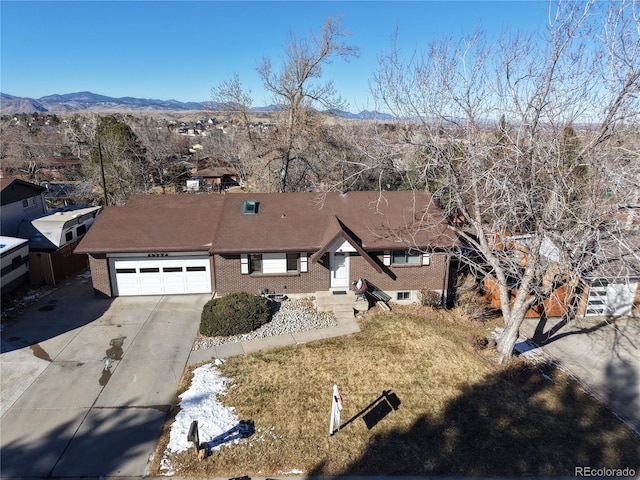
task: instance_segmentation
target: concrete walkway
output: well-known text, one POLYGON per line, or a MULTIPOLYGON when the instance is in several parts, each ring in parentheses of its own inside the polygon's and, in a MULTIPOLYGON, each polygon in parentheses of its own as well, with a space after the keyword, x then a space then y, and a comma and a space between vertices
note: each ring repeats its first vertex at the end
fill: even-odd
POLYGON ((356 318, 352 314, 350 318, 340 317, 337 318, 338 322, 336 326, 281 335, 233 343, 192 351, 189 357, 188 362, 190 365, 212 360, 217 358, 221 359, 233 356, 286 346, 301 344, 324 339, 356 333, 360 331, 356 318))

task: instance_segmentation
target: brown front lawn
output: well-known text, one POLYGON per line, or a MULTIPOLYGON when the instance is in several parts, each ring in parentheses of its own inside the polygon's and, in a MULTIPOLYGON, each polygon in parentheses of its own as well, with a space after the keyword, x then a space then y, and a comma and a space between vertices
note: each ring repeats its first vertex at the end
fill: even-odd
MULTIPOLYGON (((425 310, 419 316, 409 312, 372 315, 361 320, 361 334, 230 358, 219 368, 233 383, 223 401, 226 406, 234 406, 240 419, 255 421, 256 432, 252 437, 222 446, 206 459, 198 462, 192 451, 173 456, 172 462, 179 476, 271 476, 295 473, 310 475, 465 475, 488 476, 511 475, 573 475, 575 466, 639 468, 640 440, 609 412, 581 390, 572 380, 550 366, 532 367, 520 362, 499 369, 487 358, 491 353, 473 351, 471 338, 487 335, 487 326, 458 320, 455 313, 425 310), (338 383, 344 402, 341 432, 328 436, 332 384, 338 383), (391 405, 396 398, 400 402, 395 411, 391 405), (553 382, 541 374, 542 367, 553 382)), ((158 446, 161 455, 167 442, 166 433, 158 446)), ((189 371, 183 385, 188 385, 189 371)))

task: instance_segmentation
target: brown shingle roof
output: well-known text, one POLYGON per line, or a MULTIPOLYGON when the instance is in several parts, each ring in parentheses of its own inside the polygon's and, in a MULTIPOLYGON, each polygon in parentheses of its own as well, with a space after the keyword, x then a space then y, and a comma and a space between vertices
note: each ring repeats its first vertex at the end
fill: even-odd
POLYGON ((322 248, 327 240, 328 229, 335 221, 335 215, 360 240, 363 248, 369 251, 413 247, 448 247, 458 243, 430 194, 407 191, 367 192, 329 193, 324 195, 317 193, 299 193, 227 194, 221 225, 228 227, 218 229, 211 251, 218 253, 305 251, 313 252, 322 248), (245 200, 255 200, 259 202, 258 215, 242 215, 242 205, 245 200))
POLYGON ((327 247, 326 242, 346 228, 350 240, 359 242, 362 248, 369 251, 414 248, 445 248, 458 243, 429 194, 409 192, 358 192, 321 194, 317 193, 210 194, 133 196, 125 207, 112 207, 105 209, 76 250, 77 253, 134 252, 208 250, 214 253, 236 253, 301 251, 314 252, 327 247), (257 215, 243 215, 243 203, 248 200, 259 201, 259 206, 257 215))
POLYGON ((210 248, 221 213, 224 197, 219 195, 146 195, 132 196, 125 207, 107 207, 99 217, 76 249, 74 253, 103 253, 189 251, 206 251, 210 248))

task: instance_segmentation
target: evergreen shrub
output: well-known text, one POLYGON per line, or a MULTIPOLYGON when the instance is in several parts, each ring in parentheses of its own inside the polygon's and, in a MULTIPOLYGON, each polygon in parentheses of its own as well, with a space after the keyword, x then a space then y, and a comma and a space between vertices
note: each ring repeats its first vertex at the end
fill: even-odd
POLYGON ((240 292, 213 299, 204 305, 201 316, 200 333, 205 336, 230 336, 248 333, 269 322, 272 316, 269 300, 264 297, 250 294, 245 292, 240 292))

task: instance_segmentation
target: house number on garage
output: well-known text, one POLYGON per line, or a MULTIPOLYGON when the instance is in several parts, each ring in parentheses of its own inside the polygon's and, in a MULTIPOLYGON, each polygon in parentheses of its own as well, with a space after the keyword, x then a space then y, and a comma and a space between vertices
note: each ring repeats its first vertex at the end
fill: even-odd
POLYGON ((149 252, 148 257, 168 257, 168 253, 150 253, 149 252))

